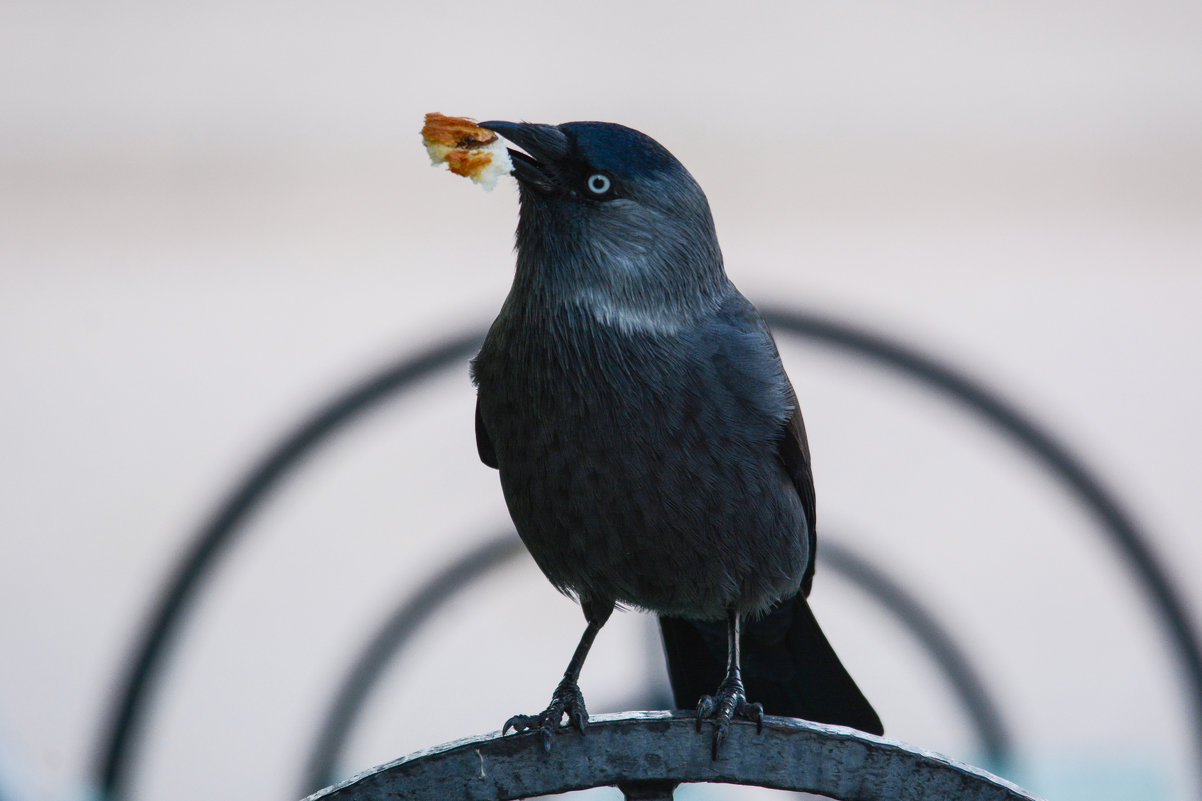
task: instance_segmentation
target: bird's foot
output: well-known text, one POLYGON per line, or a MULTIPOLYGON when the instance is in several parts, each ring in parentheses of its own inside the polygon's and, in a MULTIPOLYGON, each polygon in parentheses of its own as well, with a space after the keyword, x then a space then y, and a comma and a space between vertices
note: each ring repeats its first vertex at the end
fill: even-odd
POLYGON ((712 748, 712 759, 717 760, 721 743, 726 739, 730 722, 734 719, 743 719, 757 723, 757 732, 762 732, 764 712, 760 703, 749 703, 746 698, 744 687, 739 676, 727 676, 719 687, 715 696, 704 695, 698 703, 696 720, 697 730, 701 730, 704 719, 710 719, 714 725, 712 748))
POLYGON ((565 713, 570 725, 575 728, 583 735, 588 722, 588 713, 578 684, 565 678, 554 691, 550 705, 541 713, 534 715, 516 715, 507 720, 502 730, 502 735, 512 727, 516 733, 536 730, 541 732, 543 748, 548 753, 551 749, 551 738, 554 731, 559 727, 565 713))

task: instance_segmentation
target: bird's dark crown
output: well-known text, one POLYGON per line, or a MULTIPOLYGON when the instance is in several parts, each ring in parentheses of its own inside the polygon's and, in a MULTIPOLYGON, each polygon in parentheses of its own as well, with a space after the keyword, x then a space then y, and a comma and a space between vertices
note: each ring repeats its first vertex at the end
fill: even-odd
POLYGON ((649 177, 653 174, 683 170, 683 166, 669 151, 652 138, 634 129, 614 123, 587 121, 563 123, 557 127, 566 134, 577 157, 594 168, 604 170, 618 176, 630 178, 649 177))

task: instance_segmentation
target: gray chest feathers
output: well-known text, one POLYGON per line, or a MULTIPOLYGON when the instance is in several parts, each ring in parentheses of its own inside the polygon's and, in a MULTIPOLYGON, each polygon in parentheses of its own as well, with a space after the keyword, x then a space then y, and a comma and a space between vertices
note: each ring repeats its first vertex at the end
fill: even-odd
POLYGON ((481 418, 495 449, 504 495, 517 530, 543 572, 560 590, 586 599, 609 600, 665 614, 706 619, 722 618, 728 609, 751 613, 797 591, 808 557, 807 523, 800 499, 777 455, 790 410, 779 382, 787 382, 771 345, 734 339, 720 326, 701 326, 671 335, 622 332, 563 321, 522 327, 495 325, 474 365, 481 418))

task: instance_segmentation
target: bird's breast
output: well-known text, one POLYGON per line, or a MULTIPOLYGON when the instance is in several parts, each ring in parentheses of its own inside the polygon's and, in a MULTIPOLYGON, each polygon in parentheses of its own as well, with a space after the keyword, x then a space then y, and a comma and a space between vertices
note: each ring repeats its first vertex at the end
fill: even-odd
POLYGON ((696 617, 720 617, 730 605, 755 610, 796 589, 807 559, 804 512, 775 454, 772 436, 750 430, 752 424, 713 371, 712 363, 684 338, 545 328, 516 336, 512 330, 486 343, 475 365, 481 414, 496 452, 505 498, 518 531, 548 578, 562 589, 588 597, 610 599, 660 612, 696 617))

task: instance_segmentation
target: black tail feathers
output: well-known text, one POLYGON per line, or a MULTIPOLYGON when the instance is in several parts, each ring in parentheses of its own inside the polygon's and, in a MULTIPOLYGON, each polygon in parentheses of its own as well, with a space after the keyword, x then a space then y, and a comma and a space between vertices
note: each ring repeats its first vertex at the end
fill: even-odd
MULTIPOLYGON (((850 727, 878 735, 884 733, 881 721, 838 658, 820 628, 805 598, 798 595, 759 619, 746 621, 743 627, 741 668, 749 701, 762 703, 766 713, 850 727)), ((702 695, 713 693, 724 677, 726 665, 726 622, 704 622, 661 616, 660 623, 675 702, 680 709, 693 709, 702 695)))

